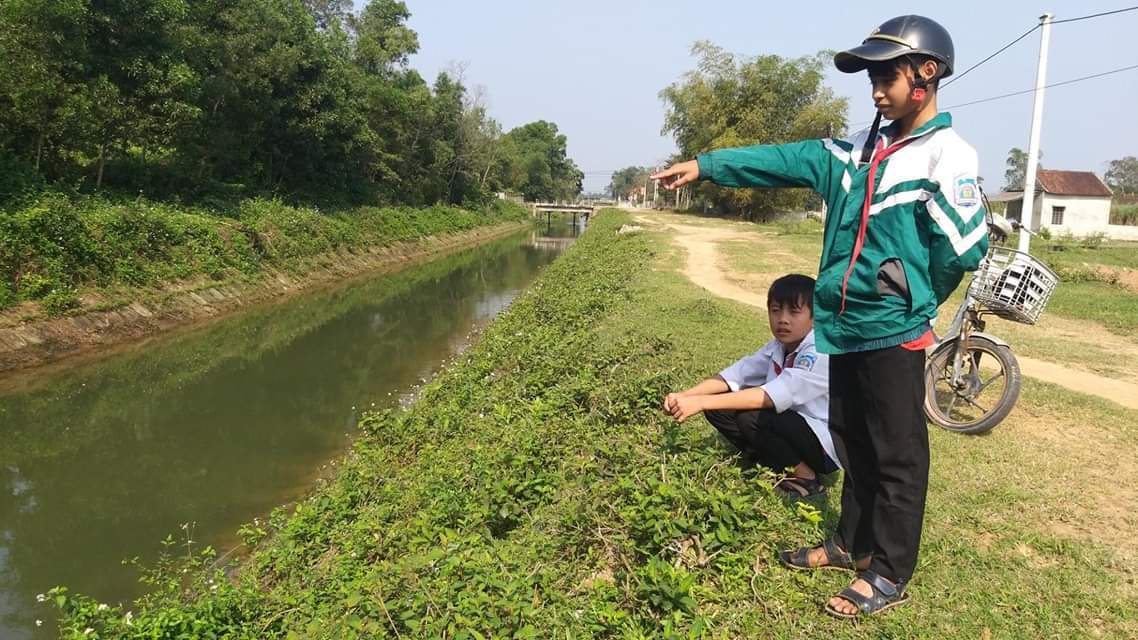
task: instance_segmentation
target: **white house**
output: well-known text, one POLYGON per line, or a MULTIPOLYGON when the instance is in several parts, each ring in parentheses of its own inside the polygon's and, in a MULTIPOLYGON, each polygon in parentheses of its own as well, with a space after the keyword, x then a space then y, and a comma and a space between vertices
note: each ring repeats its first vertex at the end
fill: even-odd
MULTIPOLYGON (((1138 227, 1109 224, 1112 192, 1094 172, 1039 169, 1037 173, 1035 200, 1029 228, 1035 231, 1046 228, 1053 234, 1083 236, 1095 233, 1103 233, 1112 239, 1138 240, 1138 227)), ((996 195, 992 200, 1007 202, 1007 217, 1021 221, 1023 191, 1008 191, 996 195)))

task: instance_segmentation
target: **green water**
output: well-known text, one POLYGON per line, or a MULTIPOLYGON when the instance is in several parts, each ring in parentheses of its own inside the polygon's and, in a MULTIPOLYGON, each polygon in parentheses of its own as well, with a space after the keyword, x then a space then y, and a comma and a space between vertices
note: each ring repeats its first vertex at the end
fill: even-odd
MULTIPOLYGON (((168 533, 181 540, 185 523, 199 545, 210 544, 223 551, 236 546, 236 528, 303 494, 351 440, 360 412, 412 399, 415 387, 467 343, 470 334, 502 310, 565 245, 564 240, 542 239, 529 232, 417 267, 262 308, 173 339, 152 342, 132 352, 59 373, 0 381, 0 639, 50 637, 54 612, 35 597, 58 584, 107 602, 126 602, 142 593, 137 570, 120 562, 137 555, 144 564, 155 560, 168 533)), ((571 227, 556 223, 539 235, 571 235, 571 227)))

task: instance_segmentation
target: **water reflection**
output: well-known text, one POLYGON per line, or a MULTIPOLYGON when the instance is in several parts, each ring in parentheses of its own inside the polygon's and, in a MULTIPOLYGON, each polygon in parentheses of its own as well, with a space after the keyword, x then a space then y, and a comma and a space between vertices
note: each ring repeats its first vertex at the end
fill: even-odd
POLYGON ((0 574, 0 638, 48 637, 51 624, 36 628, 35 618, 49 619, 53 613, 34 599, 57 583, 110 602, 126 601, 140 594, 136 573, 119 560, 138 555, 146 562, 156 557, 163 537, 194 521, 199 542, 227 548, 238 525, 304 493, 322 464, 343 450, 363 409, 391 404, 461 346, 474 329, 504 309, 562 247, 536 242, 526 234, 393 275, 313 295, 232 319, 203 330, 43 380, 34 378, 0 393, 0 574))

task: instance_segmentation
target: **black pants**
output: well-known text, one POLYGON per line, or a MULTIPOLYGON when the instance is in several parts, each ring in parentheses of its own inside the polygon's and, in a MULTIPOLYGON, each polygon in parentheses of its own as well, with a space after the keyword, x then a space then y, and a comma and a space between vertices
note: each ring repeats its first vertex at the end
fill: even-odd
POLYGON ((704 412, 705 418, 730 442, 741 451, 755 459, 759 464, 780 472, 804 462, 818 474, 827 473, 836 470, 836 466, 829 460, 816 436, 802 416, 792 410, 778 413, 770 409, 741 411, 731 410, 712 410, 704 412))
POLYGON ((929 459, 928 433, 923 409, 924 387, 924 352, 894 348, 830 356, 830 427, 839 461, 845 470, 837 542, 857 557, 872 554, 871 569, 886 578, 895 581, 909 581, 916 566, 928 485, 929 459))

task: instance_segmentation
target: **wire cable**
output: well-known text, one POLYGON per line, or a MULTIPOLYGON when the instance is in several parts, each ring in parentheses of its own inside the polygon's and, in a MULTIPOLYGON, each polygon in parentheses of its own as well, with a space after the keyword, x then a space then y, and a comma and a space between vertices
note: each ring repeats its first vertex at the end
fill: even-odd
MULTIPOLYGON (((1028 36, 1042 26, 1037 24, 1027 31, 982 60, 968 68, 963 72, 949 79, 943 83, 942 88, 947 87, 957 80, 961 79, 973 70, 986 63, 1028 36)), ((1074 22, 1108 16, 1138 10, 1138 5, 1115 10, 1052 21, 1051 25, 1074 22)))
POLYGON ((1077 17, 1058 20, 1053 20, 1051 24, 1059 24, 1073 22, 1095 18, 1117 14, 1132 11, 1138 10, 1138 5, 1105 12, 1104 12, 1077 17))
MULTIPOLYGON (((1106 76, 1131 70, 1138 69, 1138 64, 1135 64, 1107 71, 1058 82, 1046 85, 1042 88, 1051 88, 1063 86, 1106 76)), ((1036 88, 1007 93, 967 102, 943 107, 941 110, 946 111, 959 108, 1032 93, 1037 92, 1036 88)), ((869 121, 861 121, 849 125, 851 128, 871 123, 869 121)))
POLYGON ((961 73, 949 79, 943 84, 941 88, 947 87, 956 81, 964 77, 970 72, 994 58, 1005 51, 1009 48, 1025 38, 1036 30, 1040 28, 1040 25, 1036 25, 976 64, 973 65, 961 73))
MULTIPOLYGON (((1046 85, 1042 88, 1053 88, 1093 79, 1134 69, 1138 69, 1138 64, 1134 64, 1116 69, 1046 85)), ((1034 93, 1038 90, 1033 88, 990 97, 982 99, 944 107, 944 110, 954 109, 1016 96, 1034 93)))

